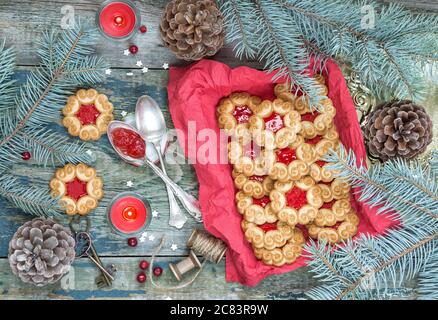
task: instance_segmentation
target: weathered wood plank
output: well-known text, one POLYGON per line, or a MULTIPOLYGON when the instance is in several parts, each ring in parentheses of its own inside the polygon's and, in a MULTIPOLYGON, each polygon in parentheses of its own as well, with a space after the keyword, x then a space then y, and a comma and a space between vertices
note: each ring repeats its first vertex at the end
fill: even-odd
MULTIPOLYGON (((145 284, 138 284, 135 278, 138 272, 138 264, 141 259, 140 257, 131 258, 103 258, 104 264, 113 264, 117 265, 118 270, 112 290, 99 290, 94 283, 97 272, 87 259, 80 259, 74 262, 72 272, 59 283, 43 288, 37 288, 33 286, 24 284, 11 273, 6 259, 0 259, 0 299, 113 299, 164 299, 168 298, 177 299, 303 299, 305 291, 316 285, 316 281, 305 267, 290 273, 271 277, 261 282, 258 286, 251 288, 234 283, 226 283, 225 278, 225 267, 223 261, 219 265, 207 264, 204 270, 192 285, 178 290, 163 290, 152 287, 149 278, 145 284)), ((172 286, 178 284, 167 267, 169 262, 178 262, 180 258, 159 258, 156 263, 164 269, 163 275, 159 278, 158 283, 163 286, 172 286)))
MULTIPOLYGON (((111 230, 106 218, 106 208, 111 198, 119 192, 131 190, 144 195, 150 200, 153 209, 157 210, 160 214, 158 219, 153 219, 150 230, 156 237, 163 233, 167 234, 168 244, 162 251, 162 255, 177 255, 182 253, 178 250, 174 252, 169 249, 171 243, 176 243, 182 248, 193 227, 201 227, 200 223, 196 223, 190 218, 183 230, 177 230, 168 226, 168 207, 166 190, 160 179, 154 175, 149 168, 135 168, 121 161, 111 147, 106 136, 99 141, 87 144, 96 157, 96 161, 93 165, 104 180, 105 198, 99 203, 99 208, 90 214, 92 222, 92 230, 98 252, 104 256, 130 256, 150 254, 157 240, 140 245, 136 248, 127 247, 126 240, 118 236, 111 230), (132 180, 135 185, 131 188, 126 187, 127 180, 132 180)), ((121 119, 121 111, 134 112, 137 97, 146 94, 152 96, 162 108, 169 128, 173 128, 167 108, 167 97, 166 86, 168 73, 164 71, 151 71, 144 75, 140 73, 133 77, 127 77, 125 70, 116 70, 96 89, 108 95, 115 107, 114 113, 117 119, 121 119)), ((0 198, 0 231, 0 257, 5 257, 7 253, 7 244, 18 226, 30 219, 29 215, 22 213, 5 200, 0 198)), ((12 165, 12 172, 18 175, 27 176, 30 183, 46 187, 53 175, 55 169, 51 167, 44 168, 35 166, 30 163, 12 165)), ((175 180, 187 191, 195 195, 197 191, 197 182, 195 172, 189 164, 173 165, 167 165, 169 175, 175 180)), ((68 135, 59 119, 49 126, 53 129, 68 135)), ((18 77, 19 82, 23 82, 29 67, 22 67, 18 77)), ((176 141, 172 144, 177 146, 176 141)))
MULTIPOLYGON (((18 64, 33 65, 37 63, 36 46, 35 39, 39 38, 41 34, 45 29, 55 26, 60 26, 62 17, 61 8, 66 5, 75 7, 76 18, 89 18, 94 22, 96 13, 102 1, 88 0, 62 1, 44 0, 35 1, 27 0, 18 0, 16 1, 0 1, 0 39, 5 37, 9 43, 14 44, 19 53, 18 64)), ((116 42, 101 38, 96 45, 97 53, 101 54, 112 67, 134 68, 137 60, 141 60, 149 68, 160 68, 165 61, 173 65, 185 64, 176 58, 162 43, 159 33, 159 23, 167 0, 144 0, 136 2, 141 12, 143 23, 148 27, 148 31, 145 35, 141 34, 131 41, 139 47, 139 54, 127 57, 123 55, 123 51, 129 47, 130 42, 116 42)), ((246 61, 239 61, 235 59, 230 46, 225 46, 215 57, 215 59, 233 65, 249 65, 255 66, 259 64, 246 61)))
MULTIPOLYGON (((60 26, 62 17, 61 8, 66 5, 72 5, 75 9, 76 17, 88 18, 94 21, 95 15, 101 1, 89 0, 62 1, 46 0, 34 1, 30 0, 0 1, 0 38, 6 38, 7 42, 14 45, 19 53, 18 57, 18 64, 25 65, 34 65, 38 63, 35 39, 39 38, 43 31, 53 26, 60 26)), ((186 63, 178 59, 163 45, 159 35, 159 22, 167 0, 143 0, 136 1, 141 11, 143 23, 149 28, 146 35, 139 35, 132 41, 139 46, 139 54, 127 57, 123 55, 123 50, 129 46, 129 42, 113 42, 102 38, 96 43, 97 53, 101 54, 112 67, 134 68, 137 60, 141 60, 149 68, 160 68, 165 61, 173 65, 181 65, 186 63)), ((232 66, 244 65, 261 68, 262 64, 252 61, 245 60, 239 61, 233 54, 231 45, 226 45, 213 59, 224 62, 232 66)), ((433 11, 438 11, 438 0, 420 1, 403 0, 391 1, 386 0, 386 2, 398 2, 408 7, 433 11)))

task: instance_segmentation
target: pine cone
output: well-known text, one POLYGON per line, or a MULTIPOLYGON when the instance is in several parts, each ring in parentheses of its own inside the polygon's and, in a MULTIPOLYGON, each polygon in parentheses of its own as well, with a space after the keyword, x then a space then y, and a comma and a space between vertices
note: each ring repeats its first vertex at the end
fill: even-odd
POLYGON ((223 17, 214 0, 173 0, 167 4, 160 26, 161 36, 165 44, 178 58, 190 61, 193 60, 199 60, 206 56, 213 56, 223 46, 224 40, 224 32, 223 17))
POLYGON ((9 260, 10 266, 14 274, 18 276, 23 282, 33 284, 40 287, 57 281, 68 272, 75 257, 75 241, 69 230, 51 220, 37 218, 26 223, 17 230, 9 244, 9 260))
POLYGON ((364 131, 365 135, 371 155, 379 158, 383 161, 396 157, 411 159, 425 151, 426 147, 432 142, 433 128, 432 121, 423 107, 413 104, 412 101, 404 100, 384 103, 376 106, 369 116, 364 131))

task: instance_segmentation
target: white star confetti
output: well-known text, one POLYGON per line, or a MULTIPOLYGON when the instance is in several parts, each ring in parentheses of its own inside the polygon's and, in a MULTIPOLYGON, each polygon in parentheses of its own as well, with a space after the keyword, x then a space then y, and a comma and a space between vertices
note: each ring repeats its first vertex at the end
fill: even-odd
POLYGON ((93 154, 92 150, 87 150, 86 153, 90 156, 93 154))
POLYGON ((150 240, 148 241, 154 241, 155 240, 155 236, 153 235, 149 235, 148 239, 150 240))
POLYGON ((172 298, 168 296, 167 297, 166 296, 164 300, 172 300, 172 298))
POLYGON ((142 67, 143 65, 142 60, 141 62, 140 60, 136 62, 136 64, 138 67, 142 67))
POLYGON ((128 187, 132 187, 134 185, 132 181, 131 182, 130 180, 126 182, 126 186, 128 187))
POLYGON ((176 244, 172 244, 171 246, 171 250, 174 251, 175 251, 179 248, 178 247, 176 244))
POLYGON ((159 214, 156 210, 153 210, 152 212, 152 216, 155 218, 157 218, 159 214))
POLYGON ((124 54, 125 56, 129 56, 130 54, 130 52, 127 48, 125 51, 124 49, 124 54))
POLYGON ((140 243, 142 243, 146 242, 146 238, 140 237, 139 239, 140 243))
POLYGON ((121 113, 122 117, 125 117, 128 113, 126 111, 122 111, 121 113))
POLYGON ((148 72, 148 68, 147 67, 143 67, 142 70, 143 73, 147 73, 148 72))
POLYGON ((168 63, 164 63, 162 67, 164 67, 162 68, 166 70, 169 69, 169 64, 168 63))
POLYGON ((135 74, 133 72, 129 72, 125 74, 128 76, 132 76, 135 74))
POLYGON ((112 71, 111 69, 106 69, 105 71, 106 75, 111 75, 112 71))

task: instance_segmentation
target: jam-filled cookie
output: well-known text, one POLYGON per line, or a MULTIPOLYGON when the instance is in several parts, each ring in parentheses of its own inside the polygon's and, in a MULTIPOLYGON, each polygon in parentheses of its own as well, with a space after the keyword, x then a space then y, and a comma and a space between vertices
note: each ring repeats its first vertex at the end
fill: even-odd
POLYGON ((62 110, 64 116, 63 121, 63 125, 67 128, 70 135, 77 136, 84 141, 93 140, 99 140, 102 134, 106 133, 108 125, 113 119, 113 107, 112 103, 108 101, 108 97, 104 94, 100 94, 94 89, 84 90, 86 89, 81 89, 74 95, 69 97, 66 105, 62 110))
POLYGON ((268 149, 280 148, 284 148, 295 141, 297 133, 301 130, 300 116, 294 109, 293 103, 279 99, 273 101, 267 100, 262 101, 254 110, 254 115, 249 118, 250 130, 255 142, 259 145, 268 149))
POLYGON ((96 175, 96 170, 84 164, 72 165, 74 164, 67 164, 67 165, 57 170, 54 177, 50 182, 51 195, 56 198, 60 198, 60 204, 68 215, 76 215, 74 214, 86 215, 92 210, 96 208, 99 200, 103 197, 103 182, 101 178, 96 175))
POLYGON ((249 119, 254 113, 255 108, 261 103, 261 99, 244 92, 236 92, 221 100, 217 108, 217 116, 219 127, 225 131, 229 136, 237 136, 246 143, 250 139, 248 130, 249 124, 248 125, 249 119))
POLYGON ((356 213, 351 209, 342 222, 337 222, 331 226, 327 226, 321 227, 316 224, 312 224, 307 226, 309 236, 315 239, 327 242, 333 244, 350 239, 356 235, 358 230, 358 226, 360 221, 356 213))

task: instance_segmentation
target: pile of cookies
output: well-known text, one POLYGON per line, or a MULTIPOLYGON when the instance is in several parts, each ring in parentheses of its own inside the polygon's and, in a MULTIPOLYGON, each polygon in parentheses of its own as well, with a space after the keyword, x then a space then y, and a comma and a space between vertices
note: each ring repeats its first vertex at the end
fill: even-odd
MULTIPOLYGON (((339 146, 339 136, 334 121, 336 110, 329 98, 322 101, 322 109, 318 112, 310 110, 307 96, 295 96, 287 84, 277 84, 274 90, 277 98, 273 101, 261 99, 244 92, 234 93, 221 100, 217 108, 218 125, 231 137, 228 144, 228 157, 233 166, 234 185, 237 189, 236 198, 237 210, 243 215, 242 226, 246 238, 252 245, 256 257, 267 265, 280 266, 293 263, 301 254, 307 235, 312 238, 337 243, 352 237, 357 233, 359 218, 351 206, 350 199, 350 187, 348 183, 335 177, 335 172, 325 167, 326 163, 322 159, 331 149, 336 150, 339 146)), ((317 74, 316 79, 320 84, 325 96, 328 92, 323 76, 317 74)))

